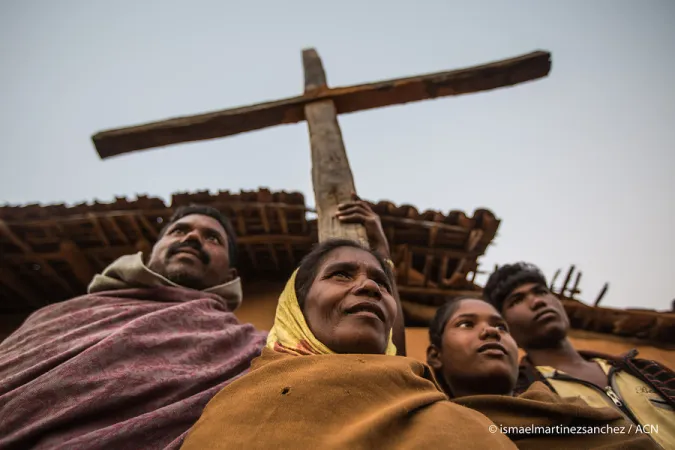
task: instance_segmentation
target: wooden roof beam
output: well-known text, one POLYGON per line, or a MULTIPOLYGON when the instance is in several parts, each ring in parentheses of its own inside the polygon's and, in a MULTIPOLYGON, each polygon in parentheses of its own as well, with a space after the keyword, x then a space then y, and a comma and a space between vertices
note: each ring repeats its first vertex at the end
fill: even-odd
POLYGON ((605 283, 602 288, 595 300, 594 303, 594 307, 598 307, 601 301, 606 294, 609 288, 609 283, 605 283))
MULTIPOLYGON (((288 236, 289 230, 288 223, 284 208, 277 206, 274 208, 277 214, 278 218, 281 228, 283 234, 288 236)), ((288 260, 293 267, 296 263, 292 248, 290 244, 284 244, 288 260)))
POLYGON ((0 219, 0 236, 4 236, 24 253, 32 253, 32 248, 15 234, 4 220, 0 219))
POLYGON ((247 229, 245 220, 242 213, 244 207, 238 206, 233 206, 232 208, 235 213, 236 224, 238 237, 237 240, 241 237, 247 234, 247 229))
POLYGON ((460 259, 457 264, 454 271, 451 275, 448 280, 443 280, 446 285, 450 286, 461 280, 465 279, 468 272, 467 265, 470 259, 477 259, 475 258, 469 258, 467 255, 475 254, 475 249, 485 233, 482 229, 472 229, 468 237, 465 247, 466 255, 460 259))
MULTIPOLYGON (((480 92, 518 84, 547 76, 551 67, 551 56, 549 52, 537 51, 517 57, 463 69, 448 71, 346 87, 327 88, 319 79, 311 80, 317 89, 306 89, 305 95, 265 103, 197 115, 154 122, 142 125, 104 131, 94 135, 92 139, 99 155, 103 159, 133 151, 187 142, 218 138, 278 125, 295 123, 306 120, 306 107, 310 104, 325 100, 335 103, 335 114, 342 114, 417 101, 480 92)), ((306 76, 319 76, 314 69, 306 70, 306 76)))
POLYGON ((139 224, 135 215, 126 215, 128 216, 124 216, 127 221, 132 227, 134 231, 136 234, 136 240, 144 240, 144 235, 139 224))
POLYGON ((441 258, 441 262, 439 268, 438 276, 437 278, 439 282, 439 283, 443 284, 447 274, 450 259, 447 255, 442 257, 441 258))
POLYGON ((258 209, 263 227, 264 230, 267 235, 271 232, 271 228, 269 220, 267 216, 266 210, 265 206, 260 206, 258 209))
POLYGON ((565 296, 565 292, 573 274, 575 267, 574 265, 571 265, 565 278, 562 286, 560 290, 559 294, 564 297, 565 296))
POLYGON ((106 220, 111 226, 117 235, 124 244, 129 244, 130 242, 128 238, 124 232, 122 230, 119 225, 116 221, 113 215, 104 215, 104 216, 106 220))
POLYGON ((237 243, 242 245, 255 244, 305 244, 310 245, 314 242, 311 236, 287 235, 248 235, 237 238, 237 243))
MULTIPOLYGON (((305 246, 309 247, 314 241, 311 236, 283 235, 249 235, 237 238, 238 246, 243 247, 247 245, 258 244, 267 245, 265 244, 299 246, 305 246)), ((88 254, 93 257, 120 256, 126 254, 132 254, 142 250, 145 253, 152 250, 152 246, 146 239, 140 239, 133 245, 119 245, 107 247, 93 248, 87 250, 88 254)), ((45 253, 38 255, 32 253, 20 254, 8 254, 3 256, 5 260, 18 263, 32 262, 39 259, 41 263, 45 263, 50 260, 58 260, 62 258, 62 252, 55 252, 45 253)))
POLYGON ((60 250, 64 258, 70 266, 75 276, 82 285, 86 287, 92 280, 96 272, 83 253, 75 243, 69 240, 63 240, 60 245, 60 250))
POLYGON ((425 261, 422 272, 423 276, 423 286, 428 286, 429 282, 429 278, 431 273, 431 270, 434 259, 433 255, 428 255, 425 257, 425 261))
POLYGON ((139 214, 137 216, 142 226, 149 232, 152 239, 155 240, 158 238, 159 234, 155 227, 153 226, 145 215, 146 214, 139 214))
POLYGON ((569 297, 573 299, 574 299, 575 295, 580 294, 581 292, 579 288, 580 281, 582 276, 582 271, 578 271, 576 276, 575 281, 572 288, 570 289, 569 293, 569 297))
MULTIPOLYGON (((61 224, 75 222, 90 221, 91 216, 99 217, 135 217, 140 218, 144 216, 160 216, 167 213, 167 209, 134 209, 132 210, 100 211, 87 212, 87 213, 58 216, 53 216, 48 219, 42 218, 38 219, 12 220, 7 224, 26 226, 42 226, 46 223, 53 224, 62 231, 61 224)), ((209 206, 216 208, 224 207, 250 209, 260 208, 260 206, 271 207, 279 207, 286 210, 297 211, 314 211, 303 204, 291 204, 275 202, 255 202, 239 201, 231 202, 226 201, 209 203, 209 206)))
POLYGON ((465 258, 470 259, 476 259, 480 254, 475 251, 458 250, 454 249, 442 248, 431 248, 415 246, 408 246, 409 250, 414 254, 433 255, 437 257, 443 257, 447 256, 451 259, 461 259, 465 258))
POLYGON ((48 304, 44 300, 25 283, 20 281, 15 274, 6 267, 0 267, 0 283, 6 286, 18 294, 28 307, 33 308, 40 308, 48 304))
POLYGON ((86 214, 92 224, 96 233, 99 238, 104 244, 106 247, 110 247, 110 241, 104 231, 99 221, 97 216, 93 214, 86 214))
POLYGON ((550 282, 549 289, 552 293, 554 290, 555 283, 561 272, 561 269, 558 269, 554 274, 550 282))
POLYGON ((399 225, 407 225, 415 227, 434 229, 445 232, 461 234, 465 234, 470 232, 470 230, 462 226, 446 224, 445 223, 408 218, 384 215, 381 215, 380 218, 383 224, 392 225, 390 224, 399 225))
MULTIPOLYGON (((74 292, 71 286, 64 280, 58 274, 41 255, 35 253, 29 244, 20 239, 11 229, 6 222, 0 219, 0 235, 3 235, 9 239, 12 243, 20 248, 25 256, 31 261, 35 261, 40 268, 40 270, 44 269, 44 273, 63 288, 67 292, 72 295, 74 292)), ((9 255, 3 255, 4 259, 9 255)))
POLYGON ((269 252, 276 270, 279 270, 280 266, 279 261, 279 259, 273 244, 267 244, 267 247, 269 252))
POLYGON ((482 291, 474 290, 443 289, 439 288, 411 286, 398 286, 399 293, 403 295, 419 295, 442 296, 476 295, 480 295, 482 291))
POLYGON ((254 269, 258 269, 258 262, 256 257, 255 252, 252 248, 251 245, 246 244, 245 243, 244 248, 248 255, 252 265, 254 269))

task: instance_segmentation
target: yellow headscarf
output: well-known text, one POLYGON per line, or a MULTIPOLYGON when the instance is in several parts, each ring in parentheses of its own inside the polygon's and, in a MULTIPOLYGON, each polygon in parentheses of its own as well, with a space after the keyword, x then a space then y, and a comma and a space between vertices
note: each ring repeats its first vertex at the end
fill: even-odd
MULTIPOLYGON (((288 281, 279 299, 274 324, 267 338, 267 347, 276 351, 298 355, 311 355, 336 354, 316 338, 308 327, 298 302, 295 290, 296 269, 288 281)), ((392 335, 391 330, 385 355, 396 355, 396 348, 392 341, 392 335)))

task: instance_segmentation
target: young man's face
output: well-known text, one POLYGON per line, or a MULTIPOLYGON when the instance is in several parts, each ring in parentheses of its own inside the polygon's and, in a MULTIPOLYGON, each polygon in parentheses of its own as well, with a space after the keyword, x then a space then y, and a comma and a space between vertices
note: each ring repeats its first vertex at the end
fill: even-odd
POLYGON ((560 301, 549 290, 546 286, 539 283, 527 283, 516 287, 506 298, 502 307, 502 313, 510 328, 511 333, 520 347, 525 348, 544 348, 554 345, 566 337, 569 326, 569 319, 560 301))

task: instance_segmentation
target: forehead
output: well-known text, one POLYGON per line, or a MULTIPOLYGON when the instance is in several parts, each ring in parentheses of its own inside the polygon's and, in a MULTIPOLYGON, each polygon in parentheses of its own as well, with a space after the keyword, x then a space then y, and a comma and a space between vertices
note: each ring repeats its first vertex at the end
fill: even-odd
POLYGON ((494 316, 501 316, 498 312, 493 306, 486 302, 482 300, 478 299, 466 299, 460 301, 458 308, 450 319, 463 314, 473 314, 473 315, 489 317, 494 316))
POLYGON ((376 257, 369 252, 359 248, 343 246, 333 250, 325 256, 321 266, 322 269, 330 265, 338 263, 355 263, 362 266, 381 268, 380 264, 376 257))
POLYGON ((225 231, 222 225, 215 219, 209 216, 198 214, 190 214, 170 224, 168 228, 170 229, 174 228, 178 226, 184 226, 186 225, 192 228, 205 229, 212 229, 222 234, 225 234, 225 231))
POLYGON ((532 290, 534 287, 542 285, 540 283, 528 282, 517 287, 508 295, 511 295, 525 293, 530 292, 528 291, 532 290))

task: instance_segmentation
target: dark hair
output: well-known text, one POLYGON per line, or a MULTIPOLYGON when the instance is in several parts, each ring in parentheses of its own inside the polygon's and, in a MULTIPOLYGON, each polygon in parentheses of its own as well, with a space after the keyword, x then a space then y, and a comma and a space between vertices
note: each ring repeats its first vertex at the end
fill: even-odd
POLYGON ((475 299, 484 301, 480 294, 473 295, 465 295, 456 297, 448 301, 438 308, 429 326, 429 336, 431 344, 440 349, 442 344, 442 339, 445 327, 447 323, 456 312, 463 300, 475 299))
POLYGON ((158 239, 162 238, 170 225, 187 216, 192 215, 202 215, 210 217, 216 220, 223 228, 227 237, 228 244, 229 260, 230 267, 236 267, 237 255, 236 234, 230 220, 217 209, 209 206, 204 205, 190 204, 192 205, 182 206, 177 209, 166 224, 160 231, 158 239))
POLYGON ((375 257, 384 271, 393 288, 394 282, 394 278, 392 270, 381 255, 364 246, 358 242, 347 239, 330 239, 315 246, 301 261, 296 275, 295 284, 296 297, 301 308, 303 308, 304 302, 309 291, 315 279, 320 266, 326 256, 334 250, 341 247, 351 247, 366 251, 375 257))
POLYGON ((524 262, 516 262, 518 263, 504 265, 495 270, 490 276, 483 291, 484 298, 490 303, 501 313, 504 301, 513 290, 526 283, 535 283, 547 286, 546 278, 539 268, 532 264, 524 262))

